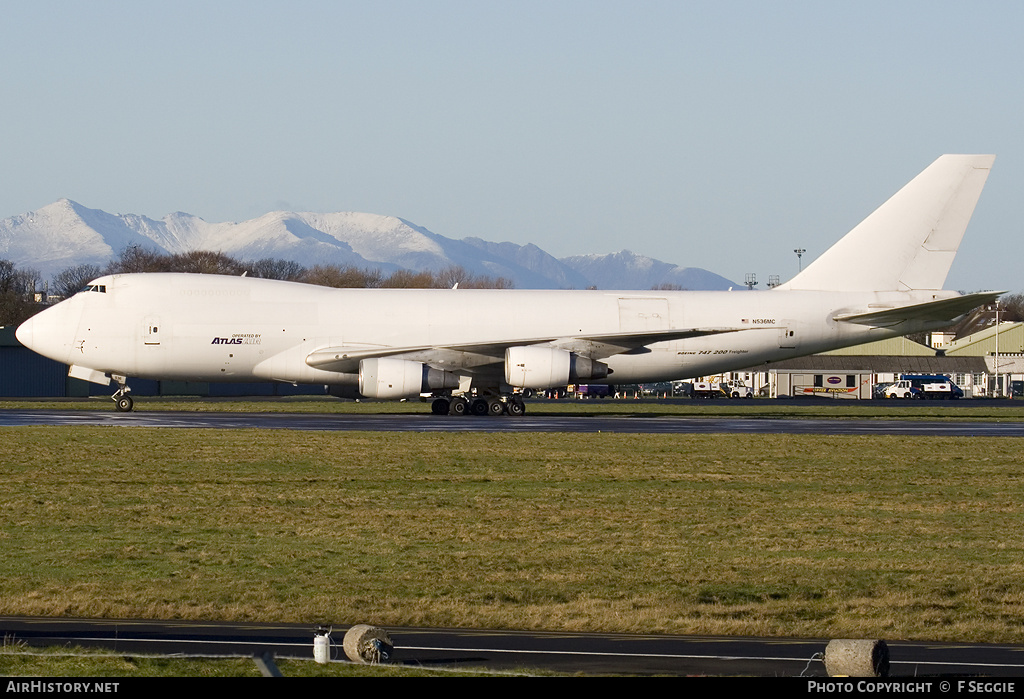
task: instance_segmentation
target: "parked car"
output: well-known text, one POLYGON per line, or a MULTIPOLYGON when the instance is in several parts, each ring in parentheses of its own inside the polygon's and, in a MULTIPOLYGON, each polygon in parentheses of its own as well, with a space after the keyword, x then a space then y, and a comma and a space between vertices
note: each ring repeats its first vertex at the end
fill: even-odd
POLYGON ((963 391, 944 375, 920 375, 902 374, 899 381, 885 387, 883 391, 884 397, 889 398, 918 399, 958 399, 963 397, 963 391))

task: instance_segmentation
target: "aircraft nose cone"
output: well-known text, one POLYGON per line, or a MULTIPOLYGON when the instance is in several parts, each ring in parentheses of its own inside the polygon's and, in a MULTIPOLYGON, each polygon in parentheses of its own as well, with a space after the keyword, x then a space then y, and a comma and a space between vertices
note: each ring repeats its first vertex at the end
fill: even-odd
POLYGON ((30 318, 19 326, 15 332, 16 337, 19 342, 26 347, 32 349, 34 337, 34 319, 30 318))
POLYGON ((40 312, 20 325, 15 332, 17 340, 26 347, 37 353, 60 362, 67 363, 75 326, 69 316, 67 307, 58 304, 40 312))

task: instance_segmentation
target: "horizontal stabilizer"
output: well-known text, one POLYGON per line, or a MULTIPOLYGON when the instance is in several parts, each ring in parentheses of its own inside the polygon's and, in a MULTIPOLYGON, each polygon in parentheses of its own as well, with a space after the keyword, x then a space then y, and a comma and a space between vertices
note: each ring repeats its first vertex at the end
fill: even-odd
POLYGON ((835 316, 833 320, 877 327, 890 327, 909 320, 942 321, 951 321, 979 306, 994 302, 1004 291, 974 293, 941 300, 892 308, 878 309, 862 313, 846 314, 835 316))

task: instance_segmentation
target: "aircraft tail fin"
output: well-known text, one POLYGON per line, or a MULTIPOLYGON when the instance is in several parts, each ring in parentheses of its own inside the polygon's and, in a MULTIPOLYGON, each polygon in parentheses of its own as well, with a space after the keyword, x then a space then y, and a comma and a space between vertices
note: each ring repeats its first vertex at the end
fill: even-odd
POLYGON ((851 291, 938 290, 942 287, 988 175, 995 155, 943 155, 922 172, 794 278, 776 288, 785 289, 851 291))

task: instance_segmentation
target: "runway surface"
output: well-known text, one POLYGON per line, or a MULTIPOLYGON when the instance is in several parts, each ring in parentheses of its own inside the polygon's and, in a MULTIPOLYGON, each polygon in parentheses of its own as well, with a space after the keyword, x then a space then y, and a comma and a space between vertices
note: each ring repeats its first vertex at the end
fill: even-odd
MULTIPOLYGON (((589 674, 730 675, 795 677, 827 675, 820 656, 829 641, 822 639, 806 639, 565 633, 458 629, 388 628, 395 646, 393 664, 472 670, 517 670, 528 674, 529 668, 589 674)), ((0 629, 7 638, 36 648, 63 645, 104 648, 121 653, 250 656, 273 652, 277 658, 312 658, 313 625, 23 617, 0 617, 0 629)), ((1015 677, 1024 674, 1024 647, 1011 645, 896 642, 888 644, 892 677, 959 676, 1015 677)), ((334 628, 334 655, 341 656, 340 645, 347 627, 334 628)))
POLYGON ((906 435, 987 437, 991 436, 1024 437, 1024 422, 1004 421, 861 419, 734 418, 698 417, 567 415, 549 415, 512 417, 438 416, 426 414, 338 414, 139 411, 128 413, 64 410, 0 410, 0 426, 38 425, 61 426, 151 427, 215 429, 279 429, 325 431, 476 432, 536 432, 682 434, 726 433, 733 434, 906 435))

